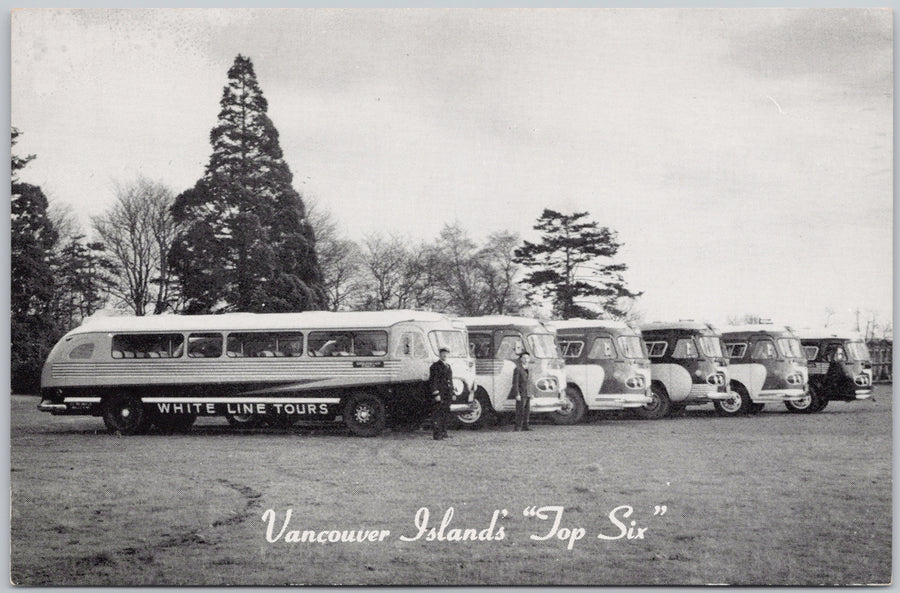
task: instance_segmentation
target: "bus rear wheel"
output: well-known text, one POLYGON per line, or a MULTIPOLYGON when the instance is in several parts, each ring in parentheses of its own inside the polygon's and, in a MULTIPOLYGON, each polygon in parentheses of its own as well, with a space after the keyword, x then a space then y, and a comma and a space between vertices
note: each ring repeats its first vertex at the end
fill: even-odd
POLYGON ((365 437, 376 437, 384 430, 386 420, 385 407, 381 399, 374 395, 367 393, 354 393, 347 400, 344 410, 344 422, 354 435, 365 437))
POLYGON ((103 419, 108 432, 125 436, 145 433, 152 422, 139 397, 124 395, 122 396, 115 396, 105 399, 103 406, 103 419))
POLYGON ((660 384, 651 384, 651 402, 635 409, 635 413, 640 417, 644 419, 659 419, 669 415, 672 408, 672 403, 665 389, 660 384))
POLYGON ((586 410, 586 406, 581 391, 577 386, 570 385, 565 388, 562 408, 551 415, 553 422, 559 425, 574 425, 581 421, 584 416, 586 410))

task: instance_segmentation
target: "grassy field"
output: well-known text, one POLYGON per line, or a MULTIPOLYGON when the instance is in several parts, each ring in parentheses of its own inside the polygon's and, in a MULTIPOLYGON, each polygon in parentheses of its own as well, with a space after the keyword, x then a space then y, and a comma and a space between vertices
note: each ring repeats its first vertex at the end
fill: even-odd
POLYGON ((772 405, 757 417, 717 418, 710 409, 689 410, 684 416, 657 421, 607 418, 572 427, 537 425, 531 433, 513 433, 510 426, 452 432, 452 439, 435 443, 427 431, 388 434, 376 439, 353 438, 340 429, 230 430, 222 419, 202 419, 188 434, 122 437, 105 434, 100 418, 54 417, 36 411, 36 398, 11 397, 11 580, 19 585, 186 585, 391 584, 395 585, 556 584, 630 585, 679 584, 799 585, 888 583, 891 579, 892 418, 890 386, 879 386, 875 402, 833 403, 820 415, 794 415, 772 405), (328 542, 348 530, 390 531, 380 541, 328 542), (545 520, 526 511, 547 506, 564 508, 555 534, 547 538, 558 512, 544 509, 545 520), (422 507, 430 513, 425 533, 417 539, 416 516, 422 507), (291 541, 308 530, 326 543, 291 541), (441 523, 451 506, 454 514, 436 538, 441 523), (474 534, 477 541, 447 541, 474 534))

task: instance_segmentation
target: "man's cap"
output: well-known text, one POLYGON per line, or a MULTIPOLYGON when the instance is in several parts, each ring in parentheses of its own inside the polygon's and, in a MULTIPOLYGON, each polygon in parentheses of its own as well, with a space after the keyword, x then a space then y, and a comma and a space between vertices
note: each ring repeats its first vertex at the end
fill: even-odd
POLYGON ((450 352, 449 348, 445 347, 440 347, 439 349, 439 353, 441 352, 445 352, 449 353, 450 352))

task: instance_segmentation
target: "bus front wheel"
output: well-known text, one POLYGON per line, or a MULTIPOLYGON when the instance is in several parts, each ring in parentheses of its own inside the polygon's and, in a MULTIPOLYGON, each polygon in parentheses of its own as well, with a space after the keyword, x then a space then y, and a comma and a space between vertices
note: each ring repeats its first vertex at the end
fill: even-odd
POLYGON ((827 400, 818 394, 816 389, 810 386, 807 394, 802 400, 788 401, 785 402, 785 406, 789 412, 796 413, 814 413, 822 410, 827 404, 827 400))
POLYGON ((651 385, 651 402, 635 409, 635 413, 640 417, 646 419, 659 419, 669 415, 672 408, 672 403, 665 389, 660 385, 655 383, 651 385))
POLYGON ((105 400, 103 407, 103 419, 108 432, 125 436, 143 433, 148 429, 151 422, 150 416, 145 410, 140 398, 133 396, 114 396, 105 400))
POLYGON ((483 390, 479 389, 476 394, 470 406, 470 410, 466 412, 456 414, 456 419, 460 424, 473 430, 479 429, 491 423, 494 415, 493 409, 487 395, 483 390))
POLYGON ((354 435, 366 437, 376 437, 385 429, 385 407, 381 399, 374 395, 367 393, 355 393, 348 398, 344 411, 344 422, 354 435))
POLYGON ((714 406, 717 414, 721 416, 731 416, 744 415, 749 414, 753 403, 747 391, 741 384, 731 382, 731 397, 728 399, 714 401, 714 406))
POLYGON ((553 422, 559 425, 571 425, 576 424, 581 421, 584 416, 586 410, 586 406, 581 391, 577 386, 570 385, 565 388, 562 408, 551 415, 553 422))

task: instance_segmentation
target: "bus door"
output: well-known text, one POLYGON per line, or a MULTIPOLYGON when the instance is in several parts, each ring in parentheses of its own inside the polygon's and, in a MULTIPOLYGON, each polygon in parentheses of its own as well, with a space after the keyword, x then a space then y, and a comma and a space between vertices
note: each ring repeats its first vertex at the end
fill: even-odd
POLYGON ((399 338, 395 352, 395 356, 399 363, 395 368, 397 369, 393 381, 399 383, 408 383, 414 381, 426 381, 429 376, 429 368, 431 363, 425 339, 422 332, 415 328, 409 327, 398 330, 399 338))
POLYGON ((501 364, 496 364, 501 361, 495 361, 492 334, 488 331, 469 331, 468 335, 471 354, 475 359, 476 381, 493 400, 495 376, 499 372, 501 364))

